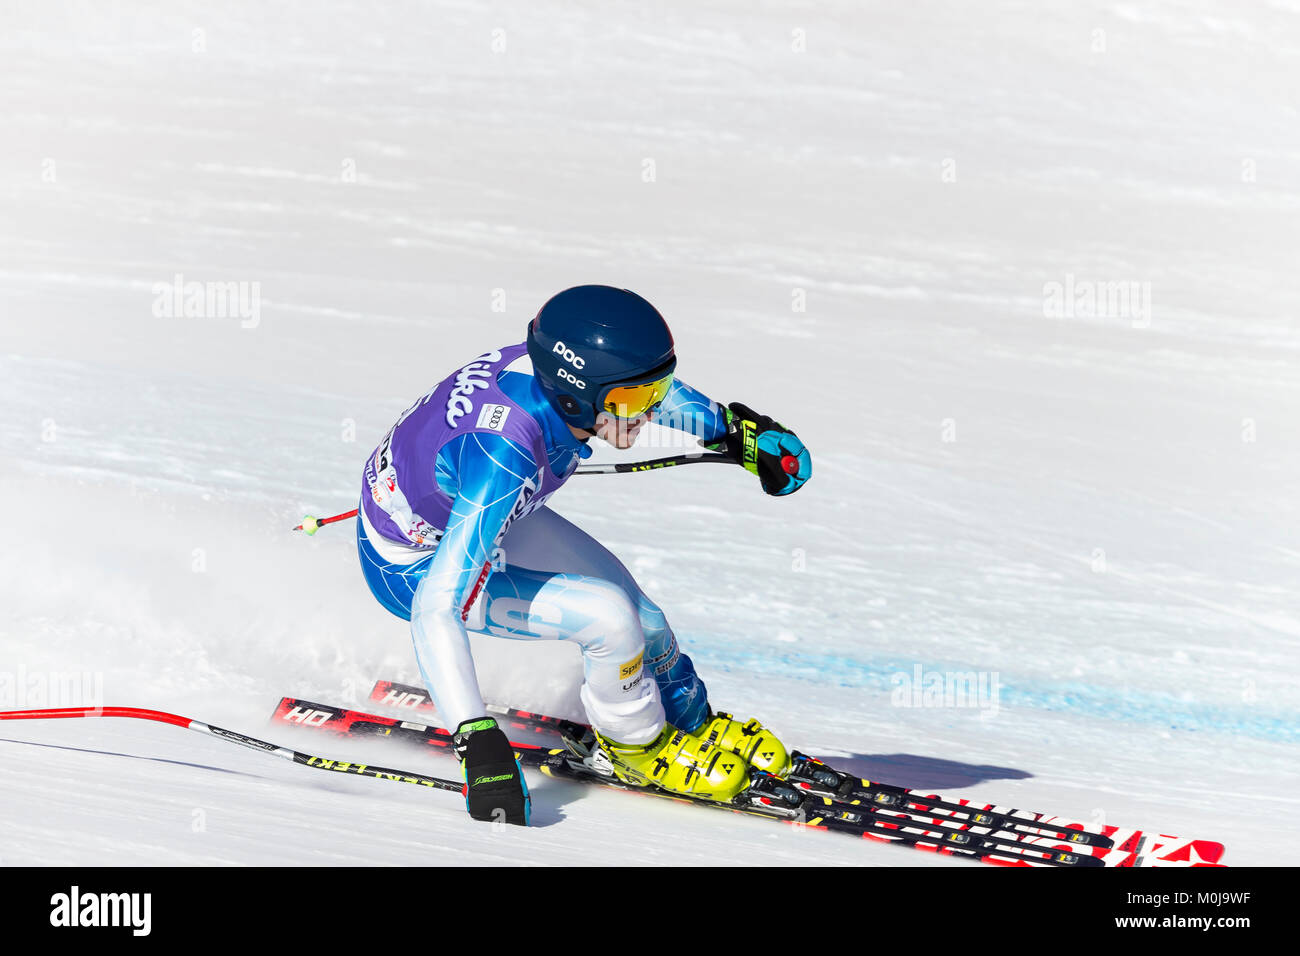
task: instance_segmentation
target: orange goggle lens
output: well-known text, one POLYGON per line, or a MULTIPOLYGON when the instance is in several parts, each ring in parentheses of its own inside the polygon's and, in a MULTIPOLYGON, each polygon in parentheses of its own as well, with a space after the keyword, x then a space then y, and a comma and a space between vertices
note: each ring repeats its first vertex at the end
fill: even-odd
POLYGON ((674 380, 671 374, 653 383, 614 387, 608 393, 604 402, 604 410, 617 417, 627 419, 638 417, 661 403, 666 397, 674 380))

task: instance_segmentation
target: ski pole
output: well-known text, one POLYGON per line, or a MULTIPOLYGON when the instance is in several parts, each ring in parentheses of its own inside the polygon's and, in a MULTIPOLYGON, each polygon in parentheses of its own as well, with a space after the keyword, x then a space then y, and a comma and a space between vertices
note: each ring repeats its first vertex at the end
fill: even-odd
POLYGON ((87 717, 118 717, 151 720, 185 728, 316 769, 420 785, 463 795, 465 787, 462 783, 411 772, 313 756, 242 734, 182 716, 160 711, 127 707, 86 707, 4 711, 0 711, 0 720, 76 718, 87 717))
MULTIPOLYGON (((708 453, 692 454, 689 453, 657 459, 650 459, 637 462, 579 465, 574 474, 620 474, 641 472, 688 464, 713 462, 737 464, 736 460, 728 454, 718 453, 708 453)), ((337 515, 323 518, 306 515, 300 524, 292 529, 314 535, 321 527, 358 516, 358 508, 337 515)))
POLYGON ((726 464, 739 464, 734 457, 723 453, 687 453, 678 455, 635 462, 579 465, 574 474, 614 474, 635 473, 688 464, 716 462, 726 464))
POLYGON ((320 527, 357 516, 359 508, 333 516, 319 519, 309 515, 304 516, 301 523, 292 530, 303 531, 310 536, 315 534, 320 527))

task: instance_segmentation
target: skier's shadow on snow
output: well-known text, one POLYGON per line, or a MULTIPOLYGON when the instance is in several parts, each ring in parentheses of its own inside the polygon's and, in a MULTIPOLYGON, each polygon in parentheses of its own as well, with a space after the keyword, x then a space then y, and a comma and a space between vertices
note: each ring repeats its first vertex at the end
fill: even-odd
POLYGON ((905 787, 915 790, 939 790, 967 787, 990 780, 1021 779, 1032 777, 1030 773, 1018 769, 986 765, 967 764, 952 760, 908 754, 851 754, 847 756, 826 756, 825 762, 836 769, 853 774, 871 781, 905 787))

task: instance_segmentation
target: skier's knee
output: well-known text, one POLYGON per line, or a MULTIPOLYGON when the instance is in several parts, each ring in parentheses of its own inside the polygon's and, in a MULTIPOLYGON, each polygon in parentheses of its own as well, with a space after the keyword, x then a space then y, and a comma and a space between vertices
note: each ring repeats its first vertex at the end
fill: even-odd
POLYGON ((590 578, 583 582, 583 589, 590 602, 590 622, 577 637, 583 648, 584 653, 598 660, 627 660, 644 652, 645 639, 638 610, 624 590, 617 585, 603 580, 590 578))
POLYGON ((599 611, 594 617, 599 636, 590 649, 595 657, 624 659, 643 652, 645 640, 637 610, 625 592, 615 584, 602 581, 598 589, 601 593, 599 611))

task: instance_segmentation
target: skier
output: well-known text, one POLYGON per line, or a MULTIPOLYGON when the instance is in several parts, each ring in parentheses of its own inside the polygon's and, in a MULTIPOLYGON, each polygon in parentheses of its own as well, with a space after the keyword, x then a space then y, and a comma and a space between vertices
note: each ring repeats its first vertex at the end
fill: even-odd
POLYGON ((419 668, 438 713, 453 734, 466 785, 467 810, 474 819, 528 824, 531 798, 510 744, 484 706, 466 634, 470 631, 514 639, 572 640, 582 651, 585 678, 579 694, 595 734, 589 765, 621 780, 715 801, 728 801, 748 785, 749 766, 781 775, 790 766, 787 748, 756 720, 740 721, 712 710, 690 658, 681 652, 663 612, 640 588, 624 565, 595 539, 545 506, 591 451, 592 437, 627 450, 648 420, 693 434, 709 449, 728 452, 758 478, 768 495, 796 492, 811 477, 811 456, 794 432, 736 402, 723 408, 675 377, 674 341, 665 320, 649 302, 627 290, 588 284, 555 294, 529 323, 526 343, 486 352, 439 383, 402 414, 366 463, 357 526, 358 551, 365 577, 379 603, 410 623, 419 668))

